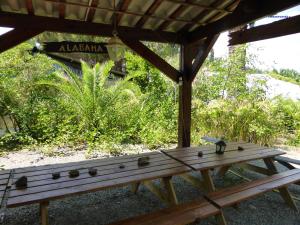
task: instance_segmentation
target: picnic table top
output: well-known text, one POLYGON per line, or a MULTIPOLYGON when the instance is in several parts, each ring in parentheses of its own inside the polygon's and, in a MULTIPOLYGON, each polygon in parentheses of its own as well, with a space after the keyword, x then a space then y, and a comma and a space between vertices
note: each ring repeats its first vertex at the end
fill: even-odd
POLYGON ((189 172, 193 170, 201 170, 258 159, 272 157, 283 154, 283 152, 248 143, 228 143, 224 156, 215 154, 215 145, 178 149, 173 149, 160 152, 154 152, 135 155, 93 160, 88 160, 79 162, 31 167, 15 169, 13 172, 13 182, 22 176, 27 176, 28 180, 28 187, 21 190, 12 185, 8 195, 7 207, 13 207, 61 198, 72 195, 101 190, 111 187, 123 186, 127 184, 177 175, 189 172), (150 164, 140 167, 137 162, 139 157, 149 156, 150 160, 150 164), (70 178, 68 172, 75 169, 81 173, 78 177, 70 178), (96 168, 98 172, 94 177, 87 172, 90 167, 96 168), (60 172, 61 177, 55 180, 51 178, 53 172, 60 172), (238 146, 242 146, 245 150, 241 151, 236 150, 238 146), (203 157, 198 157, 198 151, 203 151, 203 157), (124 168, 119 167, 124 164, 124 168))
POLYGON ((160 152, 152 152, 143 154, 110 158, 84 161, 72 163, 34 167, 29 168, 17 169, 14 172, 14 180, 16 180, 22 176, 27 176, 28 180, 28 187, 25 189, 16 189, 15 185, 12 186, 9 195, 7 205, 9 207, 13 207, 21 205, 33 203, 60 198, 71 195, 95 191, 111 187, 123 186, 127 184, 148 180, 152 180, 163 177, 170 176, 190 171, 190 168, 160 152), (142 167, 138 166, 137 159, 143 156, 148 156, 150 159, 150 164, 142 167), (80 174, 78 177, 70 178, 68 172, 75 169, 79 170, 80 174), (92 167, 97 169, 97 175, 91 176, 88 172, 88 168, 92 167), (60 172, 61 177, 55 180, 51 178, 53 172, 60 172), (120 165, 124 165, 124 168, 120 168, 120 165))
POLYGON ((180 148, 162 151, 167 155, 174 159, 181 162, 194 170, 202 170, 219 167, 250 161, 254 160, 274 157, 280 155, 285 154, 284 152, 268 147, 263 147, 252 143, 240 142, 229 142, 226 148, 225 153, 220 155, 215 153, 215 146, 213 145, 194 147, 184 148, 184 150, 180 148), (202 157, 197 156, 199 151, 203 153, 202 157), (238 150, 238 147, 242 147, 244 150, 238 150))

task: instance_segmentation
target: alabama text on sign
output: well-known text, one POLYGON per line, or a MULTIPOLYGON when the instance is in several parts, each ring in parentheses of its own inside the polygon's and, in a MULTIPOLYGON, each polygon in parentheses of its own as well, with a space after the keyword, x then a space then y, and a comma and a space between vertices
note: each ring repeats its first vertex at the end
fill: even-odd
POLYGON ((45 42, 44 45, 44 51, 49 52, 71 53, 74 52, 93 53, 103 54, 107 54, 107 52, 106 43, 83 42, 69 42, 65 41, 63 42, 45 42))

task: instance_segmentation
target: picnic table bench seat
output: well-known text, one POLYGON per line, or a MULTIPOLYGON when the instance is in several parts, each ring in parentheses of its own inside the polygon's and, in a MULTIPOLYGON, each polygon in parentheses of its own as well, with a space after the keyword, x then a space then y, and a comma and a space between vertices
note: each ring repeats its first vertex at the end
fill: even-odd
POLYGON ((199 200, 172 207, 148 214, 123 220, 109 225, 181 225, 195 222, 199 222, 207 217, 219 214, 224 207, 232 206, 243 201, 264 193, 275 189, 279 189, 284 186, 295 183, 300 181, 300 169, 293 169, 295 170, 290 170, 257 180, 245 183, 210 193, 203 198, 199 200))

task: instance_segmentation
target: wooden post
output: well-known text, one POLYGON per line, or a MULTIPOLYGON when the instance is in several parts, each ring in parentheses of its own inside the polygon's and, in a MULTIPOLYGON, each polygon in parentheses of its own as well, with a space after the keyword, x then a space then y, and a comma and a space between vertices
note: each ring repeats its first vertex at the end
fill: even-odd
POLYGON ((179 81, 179 104, 178 127, 178 147, 190 147, 191 125, 191 114, 192 92, 192 85, 191 72, 192 60, 188 51, 187 47, 182 45, 180 51, 180 70, 183 75, 179 81))
POLYGON ((41 225, 49 225, 48 216, 48 208, 49 202, 41 202, 40 205, 40 215, 41 225))

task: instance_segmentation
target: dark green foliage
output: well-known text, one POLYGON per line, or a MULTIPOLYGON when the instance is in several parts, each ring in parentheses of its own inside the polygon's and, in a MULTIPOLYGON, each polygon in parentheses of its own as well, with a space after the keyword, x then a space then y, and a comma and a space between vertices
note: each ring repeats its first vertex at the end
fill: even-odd
MULTIPOLYGON (((109 150, 111 154, 116 155, 122 150, 121 144, 146 144, 150 149, 177 142, 178 85, 173 82, 144 60, 130 52, 126 53, 127 70, 128 76, 123 80, 112 82, 107 79, 112 63, 110 62, 92 67, 82 62, 83 75, 80 77, 62 65, 60 70, 53 66, 55 62, 41 54, 33 56, 27 52, 33 47, 28 44, 23 44, 0 55, 0 118, 9 117, 13 122, 15 132, 6 131, 6 135, 0 138, 0 148, 13 149, 25 145, 39 144, 74 145, 80 144, 86 146, 90 149, 109 150)), ((245 46, 236 49, 229 58, 208 60, 199 73, 193 87, 192 126, 192 138, 194 143, 198 143, 201 136, 206 135, 220 137, 224 136, 227 140, 245 140, 270 145, 279 138, 284 138, 288 144, 300 145, 300 103, 280 98, 269 100, 265 98, 265 85, 263 81, 258 81, 251 87, 247 85, 247 77, 249 64, 249 59, 245 58, 245 46)), ((168 62, 176 62, 178 53, 176 46, 161 46, 157 44, 148 44, 150 48, 154 49, 166 59, 169 54, 168 62)))

